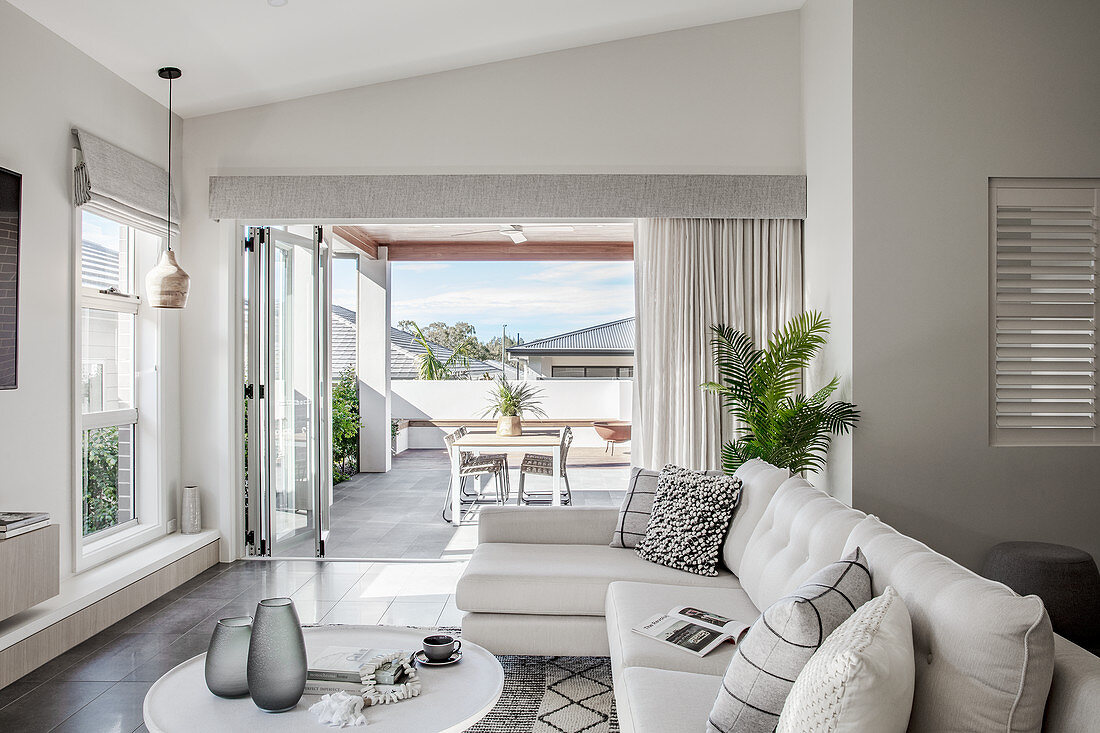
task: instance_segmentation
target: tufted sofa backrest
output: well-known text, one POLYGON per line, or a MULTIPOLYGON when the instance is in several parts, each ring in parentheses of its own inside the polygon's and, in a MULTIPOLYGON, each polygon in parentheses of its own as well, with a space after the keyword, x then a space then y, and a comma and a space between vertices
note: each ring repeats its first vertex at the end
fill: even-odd
POLYGON ((842 557, 846 542, 852 530, 866 515, 845 505, 812 486, 799 476, 785 480, 779 487, 750 536, 736 573, 743 588, 761 612, 780 598, 790 593, 817 571, 842 557))
POLYGON ((760 459, 753 459, 744 463, 734 475, 742 480, 742 490, 741 497, 722 547, 722 559, 727 568, 733 573, 737 574, 749 540, 779 486, 791 476, 788 470, 777 468, 760 459))
POLYGON ((874 595, 881 594, 887 585, 893 586, 905 603, 911 617, 916 661, 915 692, 909 733, 1010 733, 1040 730, 1053 671, 1054 637, 1049 618, 1038 596, 1021 597, 1002 584, 981 577, 870 516, 854 529, 844 551, 860 546, 870 565, 874 595))

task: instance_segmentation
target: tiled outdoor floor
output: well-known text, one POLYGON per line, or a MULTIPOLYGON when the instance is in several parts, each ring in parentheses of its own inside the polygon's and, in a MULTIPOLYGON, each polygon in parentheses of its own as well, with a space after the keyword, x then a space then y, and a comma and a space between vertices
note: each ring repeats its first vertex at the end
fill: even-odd
POLYGON ((452 595, 465 563, 377 563, 289 561, 240 561, 216 566, 17 681, 0 690, 0 731, 27 733, 56 730, 86 733, 127 733, 146 730, 142 721, 142 702, 153 681, 178 664, 205 651, 218 618, 253 614, 256 603, 263 598, 288 595, 293 599, 303 623, 388 624, 422 626, 458 626, 461 620, 452 595))
MULTIPOLYGON (((457 529, 443 520, 441 514, 447 493, 449 465, 445 450, 408 450, 394 458, 392 471, 384 474, 363 473, 334 487, 334 502, 330 511, 330 532, 326 547, 326 556, 340 558, 389 558, 422 559, 455 558, 468 556, 476 541, 476 527, 467 526, 457 529)), ((629 453, 618 452, 613 456, 606 455, 601 448, 573 448, 569 455, 569 476, 575 505, 620 505, 629 475, 629 453)), ((313 556, 312 539, 298 546, 282 547, 275 553, 283 557, 313 556)), ((516 467, 522 456, 518 454, 511 459, 511 504, 516 502, 519 475, 516 467)), ((549 489, 550 479, 546 477, 528 477, 528 486, 538 490, 549 489)))

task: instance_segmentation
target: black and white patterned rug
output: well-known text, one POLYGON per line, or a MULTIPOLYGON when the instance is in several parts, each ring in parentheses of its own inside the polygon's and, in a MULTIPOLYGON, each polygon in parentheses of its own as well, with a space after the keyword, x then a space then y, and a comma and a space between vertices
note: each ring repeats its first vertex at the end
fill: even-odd
POLYGON ((467 733, 618 733, 619 729, 614 703, 610 659, 601 657, 498 656, 506 675, 501 699, 486 717, 469 729, 467 733))

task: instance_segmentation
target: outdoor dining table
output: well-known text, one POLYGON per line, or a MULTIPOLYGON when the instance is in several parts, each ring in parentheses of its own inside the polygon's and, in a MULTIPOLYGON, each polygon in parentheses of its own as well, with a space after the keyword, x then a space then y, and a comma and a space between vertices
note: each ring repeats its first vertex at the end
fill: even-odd
POLYGON ((451 455, 451 482, 452 524, 459 526, 461 522, 460 462, 463 451, 480 452, 523 452, 532 451, 552 454, 552 484, 551 505, 561 506, 561 457, 562 429, 533 429, 516 436, 503 436, 487 431, 471 431, 454 441, 454 449, 451 455))

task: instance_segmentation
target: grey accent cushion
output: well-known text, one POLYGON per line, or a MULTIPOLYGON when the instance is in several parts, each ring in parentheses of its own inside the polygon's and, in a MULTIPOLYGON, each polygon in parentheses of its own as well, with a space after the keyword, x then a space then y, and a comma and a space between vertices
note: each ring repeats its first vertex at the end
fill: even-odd
POLYGON ((730 476, 715 476, 667 464, 658 478, 658 487, 649 524, 635 551, 642 559, 693 574, 716 577, 721 547, 741 494, 741 479, 730 476))
POLYGON ((653 500, 657 490, 658 472, 637 467, 633 467, 631 474, 627 492, 624 498, 610 546, 621 548, 635 548, 645 533, 649 523, 653 505, 653 500))
POLYGON ((708 719, 707 733, 771 733, 775 729, 787 697, 798 675, 826 637, 852 615, 857 608, 871 599, 871 579, 867 561, 858 546, 852 553, 820 570, 790 595, 780 599, 766 609, 738 644, 708 719))

